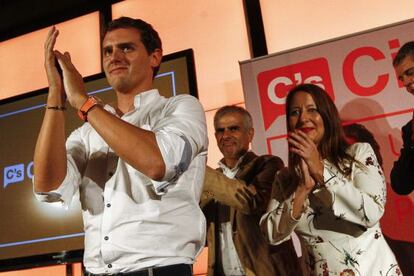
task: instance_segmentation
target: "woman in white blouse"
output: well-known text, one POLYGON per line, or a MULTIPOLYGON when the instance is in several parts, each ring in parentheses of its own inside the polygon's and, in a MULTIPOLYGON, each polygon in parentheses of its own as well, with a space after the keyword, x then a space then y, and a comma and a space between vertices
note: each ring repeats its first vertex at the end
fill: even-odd
POLYGON ((382 170, 370 145, 366 143, 347 144, 341 125, 338 112, 333 102, 327 93, 317 85, 303 84, 292 89, 288 94, 286 102, 286 111, 289 152, 289 167, 279 172, 273 185, 272 197, 267 213, 261 218, 261 227, 271 244, 278 244, 288 239, 293 231, 302 237, 308 247, 309 255, 309 266, 312 275, 402 275, 394 256, 382 234, 379 221, 383 214, 386 197, 386 185, 382 170))

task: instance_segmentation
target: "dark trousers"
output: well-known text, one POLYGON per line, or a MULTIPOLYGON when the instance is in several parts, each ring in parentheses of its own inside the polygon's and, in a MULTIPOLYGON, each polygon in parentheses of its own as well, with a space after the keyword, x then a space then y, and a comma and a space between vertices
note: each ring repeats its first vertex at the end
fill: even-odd
POLYGON ((123 273, 107 274, 95 274, 87 272, 86 271, 85 276, 104 276, 108 275, 123 276, 192 276, 192 266, 188 264, 178 264, 174 265, 165 266, 157 267, 152 267, 144 269, 137 271, 123 273))

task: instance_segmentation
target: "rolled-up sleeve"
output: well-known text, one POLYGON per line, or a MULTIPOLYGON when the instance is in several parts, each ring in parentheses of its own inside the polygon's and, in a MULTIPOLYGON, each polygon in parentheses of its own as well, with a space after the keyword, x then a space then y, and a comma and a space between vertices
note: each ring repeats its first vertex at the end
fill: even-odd
POLYGON ((74 195, 77 191, 81 182, 81 176, 80 169, 83 165, 85 158, 85 149, 84 144, 82 141, 82 128, 79 128, 72 133, 69 137, 66 143, 67 151, 67 170, 65 178, 57 189, 47 192, 38 192, 34 191, 36 197, 39 201, 48 202, 61 202, 64 207, 67 208, 69 207, 72 201, 74 195))
POLYGON ((166 167, 165 175, 161 181, 152 181, 157 192, 162 193, 163 190, 186 170, 195 156, 201 152, 206 150, 208 145, 207 138, 206 124, 204 111, 201 105, 197 99, 191 96, 185 95, 181 95, 170 99, 171 102, 167 104, 163 118, 158 122, 153 130, 166 167))

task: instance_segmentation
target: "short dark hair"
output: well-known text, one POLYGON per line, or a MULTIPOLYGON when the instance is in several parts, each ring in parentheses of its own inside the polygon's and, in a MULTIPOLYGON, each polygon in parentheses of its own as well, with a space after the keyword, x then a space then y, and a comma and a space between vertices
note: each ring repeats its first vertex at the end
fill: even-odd
POLYGON ((414 58, 414 41, 408 41, 410 42, 406 42, 399 50, 396 56, 394 57, 393 62, 393 66, 395 67, 399 65, 407 56, 410 56, 414 58))
POLYGON ((217 127, 219 119, 228 114, 235 113, 241 114, 243 118, 243 123, 245 128, 248 129, 252 128, 253 126, 252 122, 252 118, 250 114, 247 110, 242 107, 231 105, 226 105, 228 106, 224 106, 217 110, 214 117, 214 126, 216 130, 218 128, 217 127))
MULTIPOLYGON (((126 28, 132 28, 137 30, 140 32, 141 40, 146 49, 149 54, 153 53, 156 49, 162 50, 162 43, 158 33, 150 24, 140 19, 135 19, 128 17, 121 17, 110 22, 109 22, 105 30, 102 37, 104 38, 107 33, 117 29, 126 28)), ((154 70, 153 76, 155 76, 159 69, 157 66, 154 70)))

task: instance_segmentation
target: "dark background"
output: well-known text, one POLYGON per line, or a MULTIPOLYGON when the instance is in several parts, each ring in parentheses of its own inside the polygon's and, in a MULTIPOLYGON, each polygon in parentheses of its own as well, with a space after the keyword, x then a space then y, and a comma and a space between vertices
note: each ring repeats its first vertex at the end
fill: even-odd
MULTIPOLYGON (((2 41, 64 21, 92 12, 100 9, 102 17, 110 17, 111 13, 110 5, 121 1, 109 0, 41 0, 37 1, 29 0, 0 0, 0 41, 2 41)), ((102 18, 103 20, 107 20, 106 18, 102 18)))

